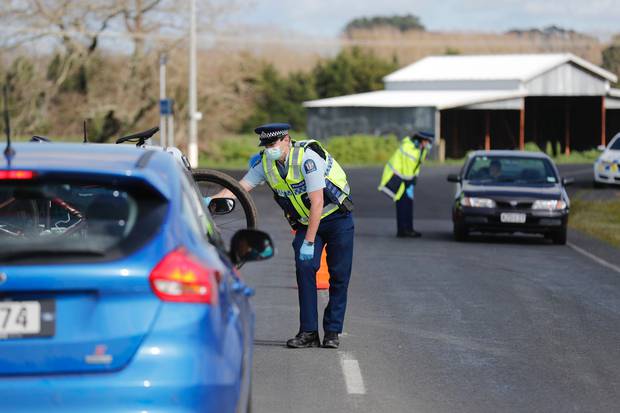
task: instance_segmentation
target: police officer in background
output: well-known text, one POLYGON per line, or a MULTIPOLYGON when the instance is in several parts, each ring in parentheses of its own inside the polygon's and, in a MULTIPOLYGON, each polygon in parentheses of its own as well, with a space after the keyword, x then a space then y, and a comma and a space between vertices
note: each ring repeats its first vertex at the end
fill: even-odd
POLYGON ((384 168, 382 178, 378 189, 396 202, 397 231, 397 237, 406 238, 416 238, 421 236, 420 232, 415 231, 413 225, 414 190, 421 167, 431 149, 434 138, 433 134, 422 132, 416 132, 410 137, 405 137, 400 146, 391 157, 384 168))
MULTIPOLYGON (((259 146, 265 146, 259 157, 253 157, 250 169, 240 182, 241 186, 248 191, 265 181, 273 191, 275 200, 283 210, 287 219, 296 232, 293 244, 295 259, 300 311, 300 326, 298 334, 286 342, 289 348, 319 347, 316 273, 320 266, 322 250, 326 247, 328 268, 330 275, 329 301, 323 316, 324 339, 322 345, 326 348, 339 348, 339 335, 342 331, 347 299, 347 291, 352 268, 354 227, 352 214, 353 206, 346 174, 337 162, 316 140, 294 142, 289 135, 290 124, 274 123, 260 126, 254 130, 259 136, 259 146)), ((226 196, 221 193, 216 196, 226 196)))

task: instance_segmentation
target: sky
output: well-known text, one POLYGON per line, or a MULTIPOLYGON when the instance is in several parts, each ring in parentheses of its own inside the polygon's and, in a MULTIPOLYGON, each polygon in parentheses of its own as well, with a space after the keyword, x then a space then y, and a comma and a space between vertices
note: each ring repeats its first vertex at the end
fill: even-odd
POLYGON ((350 20, 364 16, 413 14, 419 17, 427 30, 440 31, 469 31, 502 32, 514 28, 541 28, 554 24, 568 29, 572 29, 605 38, 620 31, 620 0, 407 0, 300 0, 288 1, 266 0, 249 0, 251 4, 234 17, 249 24, 264 26, 276 25, 285 30, 293 31, 312 36, 337 36, 350 20))

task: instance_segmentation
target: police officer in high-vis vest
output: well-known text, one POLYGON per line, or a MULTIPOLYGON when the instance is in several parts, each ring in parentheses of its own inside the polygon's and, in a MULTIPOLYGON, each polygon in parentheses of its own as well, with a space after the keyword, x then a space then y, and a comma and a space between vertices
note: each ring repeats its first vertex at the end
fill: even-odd
POLYGON ((417 132, 410 137, 405 137, 400 146, 391 157, 384 168, 380 184, 378 189, 396 202, 397 229, 397 237, 408 238, 421 237, 420 233, 414 230, 413 223, 414 190, 419 172, 432 146, 434 135, 429 133, 417 132))
POLYGON ((287 346, 293 348, 317 347, 321 345, 319 337, 317 300, 316 273, 320 266, 322 250, 325 245, 327 256, 327 263, 330 276, 329 301, 323 316, 324 339, 322 345, 327 348, 339 348, 339 335, 342 331, 347 299, 347 291, 352 268, 354 227, 352 214, 353 206, 350 197, 350 189, 345 172, 338 163, 317 141, 311 140, 294 142, 289 135, 290 126, 284 123, 265 124, 255 129, 260 141, 259 145, 265 147, 258 157, 254 157, 250 169, 240 183, 248 192, 265 181, 272 190, 276 201, 283 211, 287 219, 296 232, 293 244, 295 259, 300 311, 300 326, 298 334, 287 342, 287 346))

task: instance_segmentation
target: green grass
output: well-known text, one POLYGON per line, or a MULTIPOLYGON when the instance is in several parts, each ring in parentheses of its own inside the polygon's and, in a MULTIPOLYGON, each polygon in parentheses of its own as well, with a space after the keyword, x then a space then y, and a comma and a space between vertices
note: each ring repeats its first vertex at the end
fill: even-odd
POLYGON ((557 145, 556 150, 557 156, 553 157, 553 152, 550 142, 547 146, 544 151, 531 141, 525 144, 525 151, 544 152, 548 155, 558 164, 592 164, 600 156, 600 152, 596 149, 580 152, 574 151, 569 155, 563 154, 559 145, 557 145))
POLYGON ((620 200, 600 201, 602 200, 592 201, 574 199, 571 203, 569 226, 620 248, 620 200))
MULTIPOLYGON (((350 167, 373 166, 383 166, 399 145, 399 141, 395 136, 380 137, 365 135, 354 135, 333 137, 323 142, 329 152, 344 166, 350 167)), ((246 169, 249 158, 260 150, 257 146, 257 137, 253 133, 243 135, 233 135, 220 138, 210 144, 205 152, 201 152, 199 162, 201 166, 222 169, 246 169)), ((567 156, 562 154, 552 158, 556 163, 561 164, 569 163, 574 164, 592 164, 601 153, 596 150, 581 152, 574 152, 567 156)), ((465 158, 458 159, 448 159, 444 162, 428 160, 425 166, 448 165, 461 165, 465 158)), ((526 144, 525 150, 532 151, 543 151, 535 144, 530 142, 526 144)), ((292 136, 298 140, 307 139, 306 135, 302 133, 292 132, 292 136)), ((552 156, 552 149, 549 145, 544 152, 552 156)))

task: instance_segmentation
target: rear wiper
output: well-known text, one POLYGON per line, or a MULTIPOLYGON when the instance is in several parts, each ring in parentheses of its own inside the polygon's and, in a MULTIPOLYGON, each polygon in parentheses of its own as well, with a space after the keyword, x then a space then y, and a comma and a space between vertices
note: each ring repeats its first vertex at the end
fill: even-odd
POLYGON ((104 252, 95 250, 75 249, 32 249, 28 250, 6 251, 0 254, 0 261, 4 262, 32 258, 43 258, 52 256, 57 257, 63 257, 67 256, 74 257, 101 257, 105 256, 104 252))

